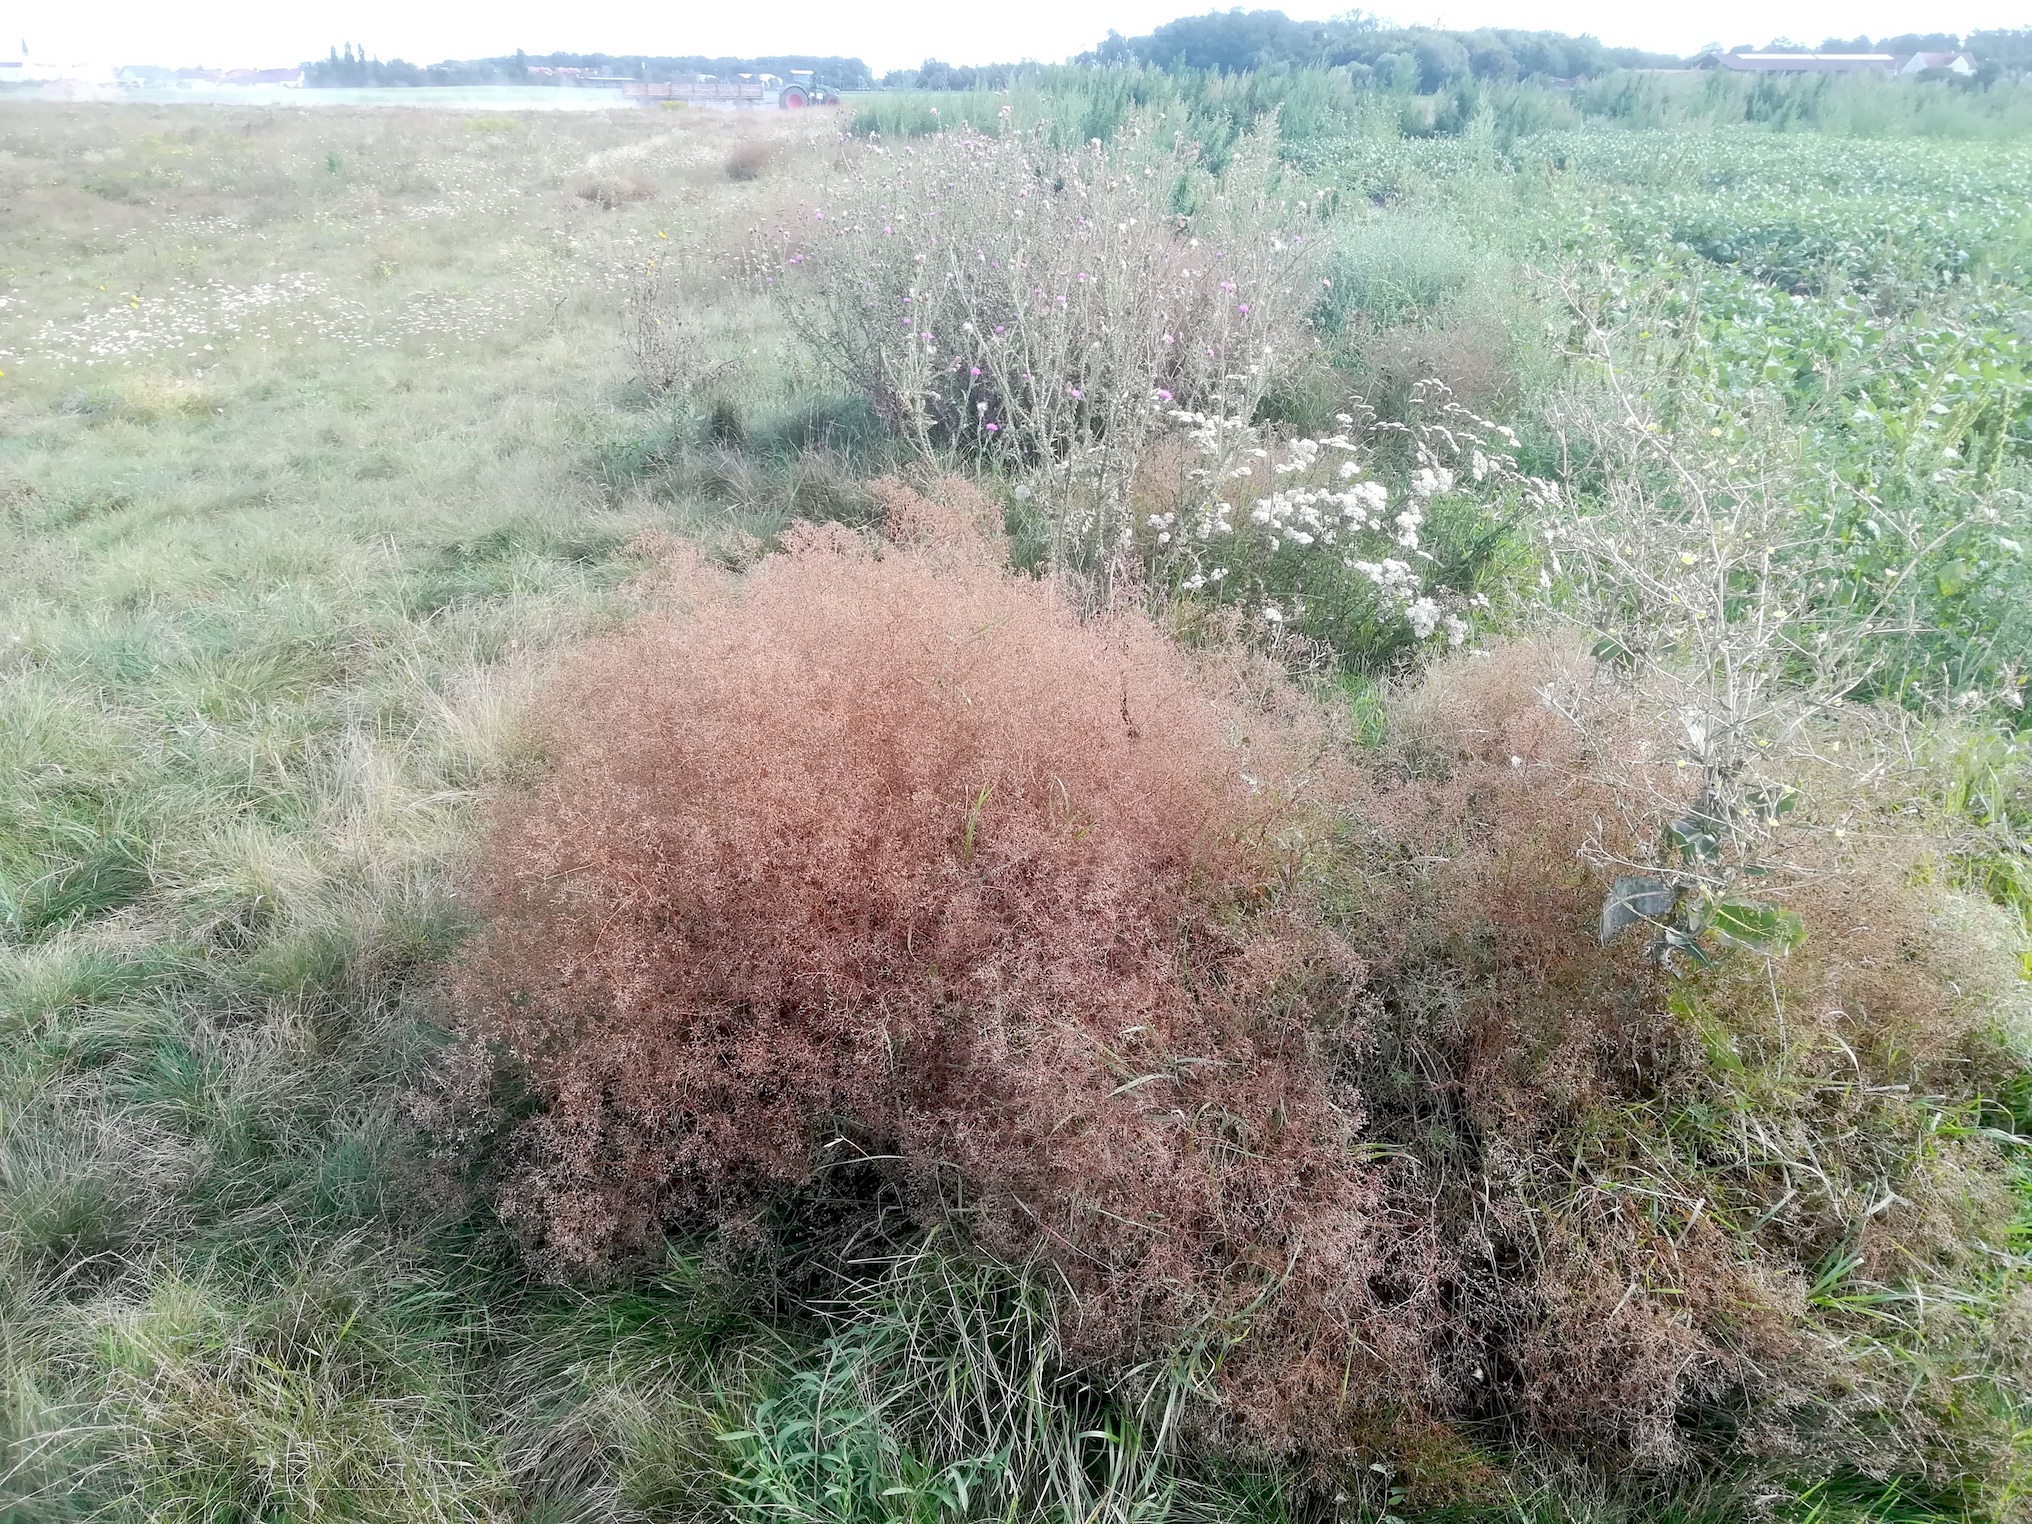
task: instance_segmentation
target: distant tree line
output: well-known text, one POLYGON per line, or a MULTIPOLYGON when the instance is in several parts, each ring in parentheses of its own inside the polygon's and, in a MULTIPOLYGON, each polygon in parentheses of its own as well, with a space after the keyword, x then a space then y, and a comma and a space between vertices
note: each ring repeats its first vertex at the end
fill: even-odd
POLYGON ((822 81, 837 88, 868 88, 875 80, 862 59, 797 55, 750 58, 582 53, 525 54, 421 65, 399 60, 376 59, 362 46, 349 43, 304 66, 305 85, 319 87, 511 85, 569 86, 588 74, 646 81, 684 81, 706 76, 722 78, 745 73, 767 73, 782 76, 798 70, 810 70, 822 81))
MULTIPOLYGON (((1114 33, 1077 62, 1103 66, 1141 66, 1224 75, 1315 68, 1345 68, 1357 84, 1430 95, 1470 81, 1495 82, 1593 79, 1622 69, 1678 67, 1688 61, 1676 55, 1606 45, 1592 36, 1498 28, 1470 30, 1388 26, 1357 11, 1330 21, 1295 21, 1279 11, 1237 9, 1175 20, 1137 38, 1114 33)), ((590 53, 527 54, 420 65, 372 57, 363 46, 348 44, 305 66, 305 84, 326 87, 519 84, 570 85, 587 72, 652 82, 808 70, 838 89, 870 88, 878 83, 862 59, 800 55, 748 58, 590 53)), ((1841 52, 1971 52, 1981 68, 1980 80, 2032 72, 2032 29, 1826 39, 1817 49, 1780 37, 1759 50, 1841 52)), ((917 68, 889 71, 878 80, 883 87, 945 91, 1005 89, 1038 67, 1030 64, 951 65, 930 58, 917 68)))
POLYGON ((953 66, 934 59, 927 59, 919 68, 887 71, 878 82, 885 88, 894 88, 951 91, 1007 89, 1019 79, 1036 71, 1039 66, 1032 64, 1000 64, 953 66))
MULTIPOLYGON (((1330 21, 1297 21, 1278 11, 1236 9, 1174 20, 1141 37, 1124 37, 1115 32, 1079 62, 1230 74, 1344 67, 1361 83, 1431 94, 1466 80, 1493 82, 1589 79, 1622 69, 1679 67, 1689 61, 1679 56, 1606 45, 1592 36, 1498 28, 1465 31, 1423 27, 1393 27, 1357 11, 1330 21)), ((2032 29, 1951 34, 1912 34, 1883 38, 1828 39, 1816 50, 1780 37, 1766 46, 1773 51, 1874 52, 1970 51, 1988 76, 2032 72, 2032 29)), ((910 84, 929 89, 1000 88, 1017 70, 1011 66, 957 69, 929 60, 921 70, 886 76, 883 83, 910 84)))
POLYGON ((1591 77, 1621 68, 1674 66, 1678 56, 1607 46, 1591 36, 1497 28, 1463 31, 1421 27, 1390 27, 1358 13, 1328 22, 1295 21, 1278 11, 1233 11, 1175 20, 1142 37, 1126 38, 1113 32, 1086 60, 1100 64, 1138 63, 1169 69, 1183 68, 1228 73, 1312 67, 1345 68, 1380 85, 1432 93, 1465 77, 1497 82, 1591 77))

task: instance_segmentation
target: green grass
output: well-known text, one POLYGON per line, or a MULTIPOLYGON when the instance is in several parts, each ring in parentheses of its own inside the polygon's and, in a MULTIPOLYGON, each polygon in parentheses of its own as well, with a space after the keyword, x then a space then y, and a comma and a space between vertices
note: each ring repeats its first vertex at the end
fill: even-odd
MULTIPOLYGON (((463 1201, 431 1198, 405 1100, 439 1042, 419 1000, 460 921, 454 873, 476 789, 503 766, 505 723, 551 650, 624 614, 642 532, 720 519, 652 472, 605 472, 595 442, 648 429, 617 341, 615 268, 662 233, 718 258, 723 236, 697 210, 742 200, 720 172, 727 124, 708 121, 681 142, 649 118, 525 119, 514 134, 466 134, 455 119, 314 113, 257 116, 22 107, 0 116, 10 206, 0 392, 0 1140, 0 1517, 189 1519, 506 1518, 520 1483, 513 1392, 499 1388, 506 1337, 535 1340, 547 1298, 502 1273, 502 1246, 470 1238, 463 1201), (573 194, 593 155, 618 152, 659 183, 657 200, 612 214, 573 194), (198 277, 249 293, 286 275, 316 294, 235 313, 189 293, 198 277), (94 357, 115 316, 152 337, 146 353, 94 357)), ((728 393, 763 428, 816 406, 817 379, 770 368, 728 393)), ((778 522, 797 492, 795 453, 744 505, 778 522)), ((775 345, 765 311, 732 309, 719 343, 775 345)))

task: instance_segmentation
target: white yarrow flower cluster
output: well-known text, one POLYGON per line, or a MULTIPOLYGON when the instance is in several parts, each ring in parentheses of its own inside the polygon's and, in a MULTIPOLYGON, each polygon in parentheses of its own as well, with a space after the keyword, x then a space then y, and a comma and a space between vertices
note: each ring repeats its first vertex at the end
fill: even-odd
MULTIPOLYGON (((1511 493, 1532 504, 1550 497, 1551 487, 1523 476, 1515 466, 1516 435, 1457 406, 1438 387, 1425 387, 1417 400, 1435 416, 1413 424, 1372 424, 1373 434, 1403 436, 1411 447, 1409 469, 1397 491, 1376 476, 1377 465, 1354 440, 1355 415, 1337 414, 1338 432, 1282 440, 1240 416, 1173 409, 1168 416, 1199 462, 1188 470, 1178 506, 1147 518, 1158 560, 1171 568, 1175 586, 1187 593, 1218 586, 1230 577, 1245 548, 1270 555, 1332 555, 1346 572, 1371 584, 1385 607, 1394 607, 1416 641, 1443 636, 1450 648, 1465 645, 1473 632, 1465 613, 1487 599, 1466 599, 1428 582, 1433 556, 1422 543, 1433 504, 1465 493, 1488 502, 1511 493)), ((1264 598, 1258 613, 1267 625, 1278 628, 1298 616, 1301 608, 1264 598)))

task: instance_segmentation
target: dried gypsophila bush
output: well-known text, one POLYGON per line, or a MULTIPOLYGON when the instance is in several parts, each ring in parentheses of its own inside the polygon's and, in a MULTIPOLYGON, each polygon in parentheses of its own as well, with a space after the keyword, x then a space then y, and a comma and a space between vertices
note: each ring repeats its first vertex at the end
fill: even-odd
POLYGON ((1239 142, 1217 181, 1198 165, 1197 148, 1138 119, 1109 145, 1057 150, 1039 133, 943 135, 913 146, 869 149, 837 192, 758 254, 758 274, 780 297, 793 331, 927 458, 960 456, 1005 473, 1030 476, 1023 489, 1052 525, 1054 563, 1089 574, 1105 604, 1132 554, 1129 491, 1144 448, 1176 406, 1250 417, 1279 367, 1312 342, 1307 323, 1317 204, 1291 190, 1269 127, 1239 142), (1205 208, 1187 217, 1171 209, 1181 201, 1205 208))
POLYGON ((2032 1373, 2023 1277, 2000 1272, 1996 1252, 2012 1222, 2010 1149, 1984 1096, 2010 1095, 2024 1068, 2022 935, 2003 912, 1923 871, 1942 843, 1891 774, 1854 806, 1877 817, 1874 832, 1801 837, 1804 872, 1787 899, 1806 935, 1785 958, 1739 945, 1672 975, 1628 938, 1601 943, 1593 922, 1615 862, 1637 855, 1645 825, 1625 826, 1622 801, 1682 776, 1643 754, 1658 725, 1657 697, 1618 677, 1573 639, 1506 644, 1445 662, 1391 697, 1392 725, 1356 814, 1376 835, 1371 904, 1353 940, 1371 968, 1372 1046, 1354 1057, 1348 1078, 1365 1098, 1365 1145, 1386 1162, 1385 1197, 1429 1244, 1430 1280, 1479 1346, 1461 1379, 1561 1449, 1679 1464, 1696 1451, 1699 1412, 1752 1414, 1732 1454, 1799 1475, 1832 1469, 1922 1475, 1944 1486, 1995 1489, 2010 1477, 2014 1405, 2032 1373))
POLYGON ((1775 1299, 1736 1263, 1710 1223, 1676 1237, 1624 1212, 1622 1198, 1590 1189, 1579 1167, 1602 1117, 1640 1106, 1680 1053, 1662 997, 1662 972, 1629 944, 1599 945, 1592 924, 1608 879, 1577 850, 1606 831, 1613 844, 1618 783, 1597 765, 1625 730, 1612 690, 1597 687, 1586 652, 1568 643, 1511 643, 1445 660, 1392 693, 1390 730, 1353 812, 1369 833, 1367 883, 1378 896, 1352 937, 1371 966, 1374 1044, 1353 1063, 1350 1082, 1365 1095, 1366 1143, 1385 1163, 1385 1192, 1405 1230, 1399 1251, 1426 1264, 1423 1276, 1454 1324, 1449 1375, 1459 1392, 1557 1451, 1669 1467, 1692 1458, 1681 1415, 1723 1403, 1768 1360, 1788 1358, 1795 1348, 1775 1299), (1585 704, 1591 725, 1577 728, 1565 712, 1585 704))

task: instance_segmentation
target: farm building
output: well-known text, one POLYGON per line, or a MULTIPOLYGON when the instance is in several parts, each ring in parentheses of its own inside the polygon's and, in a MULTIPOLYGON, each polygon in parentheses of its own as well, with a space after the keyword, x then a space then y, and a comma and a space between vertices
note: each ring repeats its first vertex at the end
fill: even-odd
POLYGON ((1694 68, 1723 70, 1737 73, 1794 75, 1817 74, 1890 74, 1896 71, 1899 61, 1895 55, 1885 53, 1829 54, 1799 53, 1741 53, 1708 53, 1695 61, 1694 68))
POLYGON ((1788 75, 1827 74, 1831 75, 1870 74, 1910 77, 1940 68, 1964 77, 1974 75, 1977 66, 1967 53, 1921 52, 1908 55, 1881 53, 1730 52, 1704 54, 1693 62, 1694 69, 1718 69, 1736 73, 1788 75))

